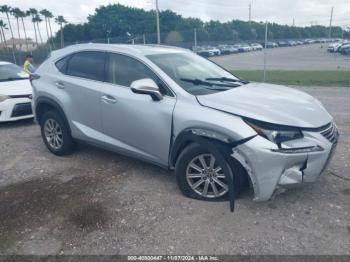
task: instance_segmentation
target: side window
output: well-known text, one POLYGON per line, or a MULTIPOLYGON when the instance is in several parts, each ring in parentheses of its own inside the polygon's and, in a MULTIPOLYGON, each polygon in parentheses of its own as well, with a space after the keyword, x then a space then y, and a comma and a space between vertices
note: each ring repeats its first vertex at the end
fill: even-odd
POLYGON ((67 70, 67 75, 69 75, 88 79, 100 81, 104 81, 105 52, 91 51, 82 51, 84 52, 74 53, 68 63, 67 70))
POLYGON ((56 62, 55 65, 60 72, 64 74, 66 74, 67 64, 69 63, 67 63, 70 57, 71 56, 67 56, 63 58, 56 62))
POLYGON ((156 74, 151 71, 148 67, 139 61, 133 58, 123 55, 110 53, 109 56, 107 72, 107 82, 114 84, 130 87, 131 83, 134 81, 146 78, 149 78, 155 81, 159 87, 160 91, 163 95, 167 95, 172 96, 172 94, 165 85, 159 78, 156 74))

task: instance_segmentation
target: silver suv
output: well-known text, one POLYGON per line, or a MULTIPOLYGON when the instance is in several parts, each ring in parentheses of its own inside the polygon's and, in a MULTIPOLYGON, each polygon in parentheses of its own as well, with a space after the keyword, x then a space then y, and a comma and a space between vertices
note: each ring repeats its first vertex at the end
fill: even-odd
POLYGON ((82 141, 144 160, 175 171, 177 182, 182 192, 187 196, 199 199, 217 199, 228 195, 232 206, 235 197, 249 184, 254 188, 254 201, 268 200, 277 189, 305 182, 314 182, 326 167, 337 143, 338 133, 332 118, 318 100, 302 92, 281 86, 243 81, 210 61, 184 49, 161 46, 84 44, 72 46, 56 51, 40 66, 32 77, 33 95, 33 110, 40 126, 43 140, 50 151, 58 156, 71 153, 77 140, 82 141))

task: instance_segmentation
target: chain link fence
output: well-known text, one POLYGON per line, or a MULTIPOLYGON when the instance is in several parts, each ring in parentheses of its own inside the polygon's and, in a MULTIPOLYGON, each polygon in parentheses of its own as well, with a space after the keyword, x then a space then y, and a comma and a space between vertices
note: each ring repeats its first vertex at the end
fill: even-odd
MULTIPOLYGON (((267 39, 262 39, 244 40, 233 30, 232 35, 224 37, 227 40, 217 41, 208 38, 207 34, 204 30, 193 29, 182 31, 161 32, 161 44, 190 49, 222 66, 240 76, 255 81, 283 82, 281 78, 285 78, 288 71, 292 84, 298 84, 298 78, 302 77, 311 84, 340 85, 350 86, 350 55, 343 55, 338 52, 329 52, 328 47, 332 45, 338 45, 347 40, 340 39, 317 38, 311 39, 275 39, 272 33, 266 32, 267 39)), ((133 44, 137 45, 150 44, 157 44, 157 34, 147 34, 133 35, 126 33, 125 35, 117 37, 108 37, 83 41, 65 42, 64 46, 88 43, 121 44, 133 44)), ((56 43, 48 42, 29 52, 33 55, 36 66, 42 63, 51 51, 61 48, 60 38, 56 43)), ((0 50, 0 60, 5 61, 14 62, 19 65, 23 63, 28 52, 13 50, 9 48, 0 50)), ((304 81, 299 81, 301 85, 304 81)))

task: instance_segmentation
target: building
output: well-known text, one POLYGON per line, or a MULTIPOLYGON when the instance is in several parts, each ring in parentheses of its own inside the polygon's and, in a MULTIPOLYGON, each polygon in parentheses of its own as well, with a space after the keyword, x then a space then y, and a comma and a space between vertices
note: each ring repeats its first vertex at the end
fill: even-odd
MULTIPOLYGON (((14 38, 14 42, 15 48, 16 50, 23 51, 25 52, 34 50, 36 47, 36 45, 31 38, 27 38, 27 42, 25 39, 22 39, 14 38)), ((7 45, 8 50, 13 48, 13 41, 11 37, 10 39, 6 40, 6 44, 4 42, 0 42, 0 50, 6 49, 6 46, 7 45)))

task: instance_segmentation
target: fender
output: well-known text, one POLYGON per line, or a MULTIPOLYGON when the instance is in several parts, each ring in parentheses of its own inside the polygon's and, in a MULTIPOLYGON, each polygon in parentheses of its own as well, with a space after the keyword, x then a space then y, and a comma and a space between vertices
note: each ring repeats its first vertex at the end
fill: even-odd
POLYGON ((35 102, 35 108, 34 113, 35 111, 35 117, 39 124, 40 122, 40 116, 41 116, 43 112, 39 112, 40 107, 43 106, 44 108, 47 107, 55 109, 64 119, 66 122, 69 128, 70 133, 71 131, 70 126, 66 116, 63 110, 59 104, 54 100, 50 98, 46 97, 39 97, 35 102))
POLYGON ((170 167, 174 167, 178 156, 182 150, 184 148, 190 143, 195 142, 199 143, 203 141, 203 139, 210 140, 215 140, 223 144, 225 144, 231 148, 233 148, 241 144, 245 143, 253 138, 258 135, 251 136, 238 141, 234 141, 233 139, 228 136, 217 131, 209 130, 201 128, 190 128, 183 131, 178 135, 173 143, 172 143, 170 151, 169 160, 170 167))

